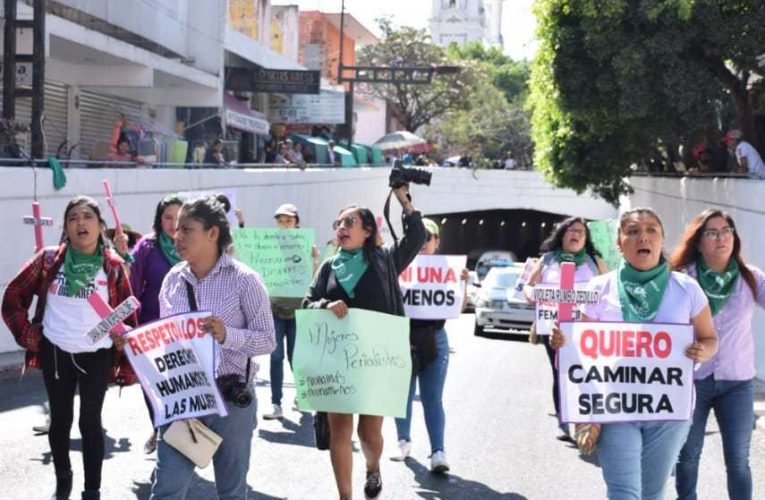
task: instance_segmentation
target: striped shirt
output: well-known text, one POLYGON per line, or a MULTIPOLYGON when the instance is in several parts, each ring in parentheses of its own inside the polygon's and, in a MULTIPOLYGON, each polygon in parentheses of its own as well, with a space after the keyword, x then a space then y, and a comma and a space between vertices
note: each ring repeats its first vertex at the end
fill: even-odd
MULTIPOLYGON (((245 375, 247 360, 253 356, 269 354, 275 349, 274 325, 269 297, 259 275, 247 266, 235 260, 229 254, 223 254, 214 267, 203 279, 197 280, 186 261, 179 263, 170 270, 164 279, 159 295, 160 318, 191 311, 185 281, 192 285, 199 311, 208 311, 222 319, 226 328, 226 336, 223 344, 217 344, 218 359, 216 376, 231 374, 245 375)), ((250 374, 257 373, 258 364, 254 362, 250 374)))

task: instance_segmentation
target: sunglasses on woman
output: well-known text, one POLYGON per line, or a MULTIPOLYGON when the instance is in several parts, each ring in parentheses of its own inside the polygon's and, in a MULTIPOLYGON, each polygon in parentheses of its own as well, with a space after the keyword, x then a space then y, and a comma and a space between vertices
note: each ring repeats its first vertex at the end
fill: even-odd
POLYGON ((352 228, 356 224, 356 219, 351 216, 346 216, 346 217, 336 220, 332 223, 332 229, 336 231, 343 225, 348 229, 352 228))

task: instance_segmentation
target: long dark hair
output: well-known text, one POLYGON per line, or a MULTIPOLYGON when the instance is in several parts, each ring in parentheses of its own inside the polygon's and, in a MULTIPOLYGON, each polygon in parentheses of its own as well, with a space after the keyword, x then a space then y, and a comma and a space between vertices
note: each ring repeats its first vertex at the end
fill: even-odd
POLYGON ((103 247, 107 246, 106 239, 103 233, 106 226, 106 223, 102 216, 99 204, 96 200, 88 196, 82 195, 77 195, 69 201, 65 209, 63 219, 63 228, 61 239, 61 243, 68 242, 68 236, 66 232, 66 224, 67 218, 72 209, 77 207, 84 206, 91 208, 96 215, 100 224, 99 241, 103 247))
POLYGON ((175 205, 181 206, 185 203, 185 198, 178 194, 172 194, 163 198, 157 205, 153 225, 154 234, 158 239, 162 231, 162 218, 164 211, 168 206, 175 205))
POLYGON ((709 220, 718 217, 724 218, 733 230, 734 245, 731 257, 737 262, 740 273, 754 295, 758 294, 755 277, 749 269, 741 256, 741 241, 732 218, 727 212, 711 208, 705 210, 696 216, 687 226, 681 241, 672 254, 670 260, 672 268, 676 270, 681 270, 695 263, 701 256, 698 246, 703 235, 704 229, 709 220))
POLYGON ((545 253, 557 250, 562 250, 564 235, 569 228, 578 222, 583 225, 585 229, 585 236, 586 238, 584 247, 587 254, 594 260, 602 255, 596 250, 592 242, 590 231, 585 219, 578 217, 570 217, 556 225, 553 232, 542 244, 540 248, 540 253, 545 253))
POLYGON ((219 228, 219 236, 217 242, 218 255, 221 256, 232 242, 232 238, 230 230, 230 226, 222 203, 212 196, 197 199, 184 202, 181 209, 185 216, 191 218, 198 220, 203 226, 206 231, 215 226, 219 228))
POLYGON ((368 263, 371 259, 373 253, 377 247, 378 228, 374 214, 370 209, 353 204, 351 204, 340 210, 339 215, 348 210, 352 210, 359 215, 361 220, 363 229, 369 231, 369 236, 365 239, 363 247, 364 256, 368 263))

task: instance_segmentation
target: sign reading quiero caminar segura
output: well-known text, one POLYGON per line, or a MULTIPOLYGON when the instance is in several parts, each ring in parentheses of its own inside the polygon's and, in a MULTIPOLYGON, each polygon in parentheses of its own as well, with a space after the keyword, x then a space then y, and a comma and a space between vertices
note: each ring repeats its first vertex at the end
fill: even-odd
POLYGON ((215 382, 215 346, 213 337, 203 332, 201 328, 202 322, 211 313, 201 311, 175 315, 143 325, 125 334, 126 342, 124 350, 154 410, 155 427, 177 420, 214 414, 226 416, 227 411, 215 382))
POLYGON ((574 322, 562 322, 561 327, 567 341, 559 351, 559 375, 562 422, 595 423, 675 420, 689 420, 692 411, 693 361, 684 355, 686 347, 693 342, 693 329, 691 325, 678 324, 574 322))
POLYGON ((233 231, 234 250, 236 258, 248 265, 260 274, 271 297, 304 297, 313 277, 313 264, 311 254, 315 239, 314 229, 239 228, 233 231))
POLYGON ((406 269, 399 275, 399 282, 403 295, 403 299, 406 316, 413 319, 431 319, 436 320, 457 318, 460 314, 464 298, 464 285, 460 277, 466 263, 466 256, 452 255, 418 255, 406 269))
POLYGON ((409 318, 352 308, 343 319, 339 319, 329 310, 296 310, 297 330, 293 364, 299 409, 305 410, 398 417, 404 417, 412 369, 409 339, 409 318))

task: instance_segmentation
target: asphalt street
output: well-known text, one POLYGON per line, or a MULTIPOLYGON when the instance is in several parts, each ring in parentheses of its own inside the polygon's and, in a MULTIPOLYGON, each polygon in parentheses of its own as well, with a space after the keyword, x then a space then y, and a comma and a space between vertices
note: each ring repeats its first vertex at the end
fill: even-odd
MULTIPOLYGON (((413 456, 404 463, 389 460, 397 453, 395 429, 392 419, 387 419, 384 426, 385 446, 382 469, 383 499, 480 499, 493 500, 538 499, 592 499, 605 497, 605 488, 596 457, 581 457, 574 446, 554 440, 555 425, 550 390, 551 377, 543 347, 530 345, 522 339, 477 338, 472 335, 473 315, 466 315, 447 324, 452 352, 444 397, 447 416, 446 449, 453 473, 441 476, 429 473, 429 447, 420 404, 414 404, 413 456)), ((258 426, 255 435, 248 482, 253 499, 337 499, 328 453, 314 449, 311 415, 291 410, 294 387, 288 374, 285 389, 285 419, 265 422, 260 416, 271 410, 267 358, 262 358, 258 379, 258 426)), ((52 492, 54 478, 47 438, 33 434, 32 426, 43 423, 45 394, 39 372, 31 372, 22 378, 5 376, 0 382, 2 430, 0 434, 0 499, 43 499, 52 492)), ((103 418, 107 432, 102 499, 148 499, 154 460, 141 452, 151 428, 139 387, 130 387, 120 391, 115 388, 108 390, 103 418)), ((701 465, 699 499, 727 499, 721 443, 715 422, 711 417, 701 465)), ((755 430, 750 460, 754 476, 755 498, 765 498, 765 431, 755 430)), ((187 499, 216 499, 211 466, 198 472, 187 499)), ((72 431, 74 481, 76 498, 83 485, 79 433, 76 424, 72 431)), ((355 498, 363 498, 363 459, 355 440, 355 498)), ((671 484, 665 498, 674 498, 671 484)))

